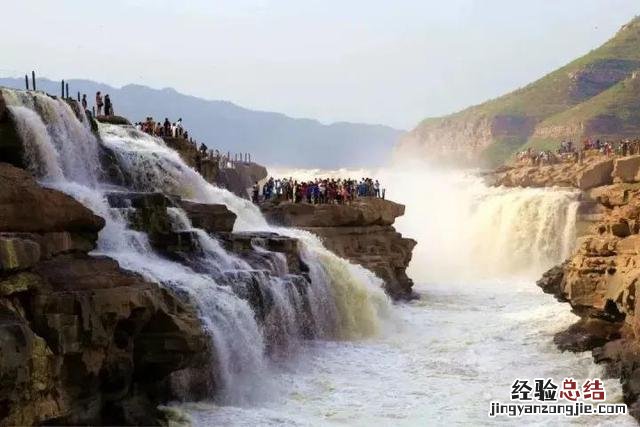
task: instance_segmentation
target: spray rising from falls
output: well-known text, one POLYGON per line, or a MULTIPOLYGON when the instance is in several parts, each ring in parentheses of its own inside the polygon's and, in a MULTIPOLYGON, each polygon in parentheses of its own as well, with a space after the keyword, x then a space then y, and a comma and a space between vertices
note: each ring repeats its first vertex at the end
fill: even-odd
POLYGON ((296 341, 306 336, 321 338, 357 338, 371 335, 378 330, 380 320, 390 309, 379 280, 370 273, 333 255, 312 235, 300 231, 270 228, 256 207, 224 190, 214 187, 186 165, 176 152, 166 147, 162 141, 129 128, 100 124, 100 141, 92 132, 88 121, 64 101, 40 94, 3 90, 3 96, 25 146, 25 157, 31 171, 47 185, 72 195, 106 220, 106 227, 101 231, 96 252, 116 259, 123 268, 135 271, 189 298, 197 306, 204 326, 212 340, 212 382, 223 400, 239 403, 260 398, 265 392, 259 385, 267 383, 269 355, 280 349, 286 354, 296 346, 296 341), (257 244, 255 249, 267 261, 257 270, 244 260, 224 249, 220 242, 201 230, 194 229, 185 213, 177 206, 168 210, 175 233, 190 233, 197 240, 200 252, 180 262, 171 261, 157 253, 147 234, 131 228, 129 219, 131 208, 126 200, 130 191, 172 194, 198 202, 223 204, 238 215, 234 231, 261 231, 274 232, 299 239, 302 260, 309 268, 309 280, 288 273, 281 254, 272 253, 257 244), (259 321, 259 316, 249 302, 251 293, 258 292, 270 305, 269 315, 259 321), (110 166, 109 177, 115 168, 122 179, 120 188, 115 188, 102 167, 104 158, 117 160, 110 166))
POLYGON ((183 162, 178 153, 166 147, 162 141, 130 128, 104 124, 100 128, 103 143, 115 153, 136 189, 142 191, 160 191, 203 203, 225 204, 238 217, 233 229, 240 232, 267 231, 299 239, 301 246, 301 256, 310 269, 313 286, 309 289, 310 297, 314 299, 313 307, 319 307, 317 315, 325 315, 325 331, 334 330, 333 335, 342 338, 368 336, 379 330, 378 316, 388 314, 389 301, 382 290, 382 282, 368 271, 336 256, 325 248, 317 237, 310 233, 298 230, 269 226, 259 210, 254 204, 210 184, 183 162), (338 326, 326 325, 336 322, 338 326))
POLYGON ((513 188, 488 187, 482 178, 471 172, 435 170, 423 167, 381 171, 380 176, 395 199, 401 202, 411 202, 411 208, 396 224, 398 230, 417 239, 419 243, 414 251, 414 258, 421 261, 410 266, 408 274, 421 283, 493 279, 521 278, 528 281, 535 280, 547 269, 563 261, 571 254, 575 240, 576 215, 579 196, 577 192, 563 189, 513 188))
POLYGON ((576 236, 575 228, 579 192, 557 188, 503 188, 489 187, 475 171, 441 169, 421 162, 404 164, 400 167, 371 170, 271 170, 276 178, 293 176, 306 181, 328 177, 336 179, 347 177, 356 178, 366 176, 378 178, 386 191, 394 200, 409 207, 403 216, 397 219, 394 227, 403 234, 416 239, 418 243, 413 253, 413 261, 409 268, 409 275, 418 283, 461 281, 519 278, 535 280, 548 268, 565 260, 572 252, 576 236))

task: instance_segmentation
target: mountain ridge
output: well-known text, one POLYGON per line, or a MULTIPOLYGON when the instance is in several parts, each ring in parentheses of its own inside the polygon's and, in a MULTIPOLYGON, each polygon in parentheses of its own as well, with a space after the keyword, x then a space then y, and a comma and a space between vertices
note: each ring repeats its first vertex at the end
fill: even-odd
MULTIPOLYGON (((78 91, 88 94, 89 107, 93 105, 95 92, 99 90, 104 94, 110 94, 116 114, 125 116, 134 122, 143 120, 150 115, 157 121, 163 121, 165 116, 174 121, 181 117, 189 133, 199 142, 203 142, 210 148, 233 153, 251 153, 252 159, 269 166, 323 168, 377 166, 387 163, 394 146, 404 131, 383 125, 347 122, 342 121, 326 124, 314 119, 291 117, 282 113, 248 109, 226 100, 210 100, 181 93, 170 87, 156 89, 138 84, 127 84, 120 88, 86 79, 71 79, 66 81, 69 85, 70 96, 75 97, 78 91)), ((60 83, 44 78, 38 78, 37 88, 55 95, 60 92, 60 83)), ((0 85, 15 88, 24 88, 24 78, 0 78, 0 85)))
MULTIPOLYGON (((408 156, 433 157, 488 166, 495 166, 505 161, 516 151, 525 147, 541 148, 553 148, 563 139, 579 140, 584 137, 604 137, 613 138, 624 137, 630 132, 640 132, 640 125, 623 133, 599 132, 599 127, 590 125, 602 119, 600 110, 578 123, 567 112, 584 103, 589 101, 633 76, 640 68, 640 17, 635 17, 610 39, 599 47, 523 87, 498 97, 445 116, 425 119, 415 128, 404 136, 396 148, 394 156, 401 159, 408 156), (541 137, 544 133, 540 126, 553 117, 564 113, 566 122, 557 124, 552 137, 541 137)), ((640 109, 635 109, 634 114, 640 117, 640 109)))

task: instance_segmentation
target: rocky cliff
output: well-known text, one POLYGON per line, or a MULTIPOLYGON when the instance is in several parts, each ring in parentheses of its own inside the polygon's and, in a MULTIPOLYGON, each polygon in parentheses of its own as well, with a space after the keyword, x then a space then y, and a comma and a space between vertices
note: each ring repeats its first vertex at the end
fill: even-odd
POLYGON ((485 175, 492 185, 510 187, 573 187, 583 190, 587 190, 592 188, 611 184, 614 179, 612 175, 614 164, 622 165, 629 160, 622 159, 616 160, 591 152, 582 162, 564 162, 555 164, 539 166, 531 166, 521 165, 514 167, 502 167, 485 175))
POLYGON ((617 158, 594 158, 584 164, 558 165, 535 168, 523 167, 499 172, 497 182, 504 185, 525 186, 545 186, 562 185, 582 190, 577 226, 578 236, 575 252, 567 261, 546 273, 537 284, 546 292, 555 295, 558 300, 569 303, 574 311, 581 319, 567 330, 556 335, 555 342, 562 350, 581 351, 591 350, 597 362, 606 363, 609 374, 621 378, 625 400, 636 418, 640 417, 640 319, 635 303, 640 298, 638 282, 640 278, 640 155, 617 158))
POLYGON ((640 132, 639 120, 640 114, 640 84, 638 78, 640 67, 640 18, 636 18, 625 26, 608 42, 584 56, 530 84, 498 98, 445 117, 426 119, 404 137, 396 148, 396 158, 423 158, 495 166, 505 161, 516 151, 524 148, 547 149, 557 146, 562 141, 568 139, 579 141, 584 137, 617 139, 637 136, 640 132))
POLYGON ((170 379, 185 369, 203 364, 207 341, 194 310, 169 291, 119 267, 117 262, 105 257, 89 255, 105 222, 70 197, 56 191, 42 188, 24 171, 2 163, 0 171, 0 425, 114 423, 134 424, 155 422, 157 402, 171 399, 170 379))
POLYGON ((388 294, 397 299, 409 299, 413 297, 412 289, 413 283, 406 273, 416 241, 403 237, 392 226, 396 218, 404 214, 404 206, 393 202, 377 198, 360 198, 350 204, 339 205, 333 204, 323 204, 315 205, 304 203, 268 203, 261 206, 262 211, 269 222, 278 225, 305 229, 319 236, 327 248, 337 254, 376 273, 385 283, 385 288, 388 294))
MULTIPOLYGON (((65 424, 157 424, 166 421, 157 405, 176 400, 214 399, 236 390, 234 380, 259 377, 269 357, 290 354, 304 338, 345 339, 372 335, 378 328, 373 301, 388 303, 382 292, 372 292, 347 263, 305 243, 306 235, 296 239, 269 232, 233 232, 236 216, 223 204, 206 204, 180 198, 173 189, 188 198, 193 192, 165 182, 189 182, 207 196, 197 200, 224 200, 242 216, 244 207, 256 215, 249 203, 224 194, 205 183, 159 141, 109 125, 111 140, 86 118, 73 100, 64 100, 41 93, 0 90, 0 99, 11 99, 9 110, 0 102, 0 153, 14 165, 0 162, 0 425, 65 424), (41 181, 72 194, 104 218, 98 216, 66 194, 40 186, 34 177, 48 177, 51 170, 56 178, 41 181), (34 147, 52 156, 30 155, 34 147), (136 149, 144 141, 145 151, 136 149)), ((390 226, 404 208, 381 200, 377 205, 342 210, 340 224, 384 232, 403 241, 390 226)), ((387 251, 377 262, 392 270, 399 261, 390 259, 403 249, 384 246, 386 242, 365 240, 371 257, 361 262, 375 266, 375 255, 387 251)), ((411 286, 403 271, 396 273, 394 285, 411 286)), ((406 267, 414 242, 403 242, 408 252, 401 256, 406 267)))
MULTIPOLYGON (((157 410, 159 404, 174 400, 212 398, 217 389, 212 342, 190 297, 123 269, 111 258, 91 254, 105 221, 70 197, 57 191, 43 188, 25 171, 0 162, 0 425, 67 424, 157 424, 165 416, 157 410)), ((267 343, 267 351, 278 351, 286 342, 274 296, 262 286, 260 278, 269 275, 281 278, 276 283, 297 288, 304 296, 309 285, 308 268, 301 260, 297 240, 272 233, 232 233, 236 216, 223 205, 200 204, 157 193, 114 192, 107 195, 109 206, 127 213, 132 228, 145 232, 157 253, 204 274, 212 274, 201 261, 203 251, 196 230, 174 231, 169 210, 181 207, 197 229, 215 236, 226 250, 241 257, 250 268, 228 276, 228 285, 251 305, 257 319, 272 340, 267 343), (279 253, 287 266, 279 266, 279 253)), ((314 333, 308 301, 303 301, 297 325, 303 337, 312 338, 314 333)))

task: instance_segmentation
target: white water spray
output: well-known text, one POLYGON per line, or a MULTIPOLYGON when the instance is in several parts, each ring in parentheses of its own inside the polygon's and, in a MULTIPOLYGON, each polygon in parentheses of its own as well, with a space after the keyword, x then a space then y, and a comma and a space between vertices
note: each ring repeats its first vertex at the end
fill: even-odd
MULTIPOLYGON (((312 314, 313 335, 323 338, 357 338, 371 335, 378 329, 379 315, 388 311, 388 301, 379 288, 380 282, 360 269, 328 253, 317 240, 304 235, 304 261, 310 264, 312 280, 305 292, 298 288, 293 278, 253 270, 246 262, 225 251, 217 240, 200 230, 194 230, 184 212, 174 207, 169 213, 177 230, 194 232, 202 249, 196 269, 164 259, 154 252, 145 234, 128 228, 126 209, 112 209, 107 202, 107 193, 113 190, 112 186, 101 184, 101 169, 99 161, 99 142, 91 132, 87 120, 78 120, 67 102, 40 94, 3 91, 18 130, 28 149, 25 157, 34 172, 50 186, 70 194, 107 220, 100 234, 97 252, 115 258, 123 268, 132 270, 188 296, 198 307, 203 324, 212 338, 217 367, 215 382, 224 401, 242 403, 265 397, 268 373, 266 353, 272 339, 283 348, 290 348, 300 336, 301 312, 305 296, 312 314), (256 315, 245 299, 238 297, 232 288, 249 286, 258 282, 259 290, 272 301, 272 308, 263 325, 258 324, 256 315), (354 277, 348 277, 348 271, 358 272, 354 277), (331 265, 320 265, 320 258, 331 265), (351 315, 344 311, 357 310, 351 315), (338 298, 348 298, 346 303, 338 298)), ((102 125, 100 131, 103 143, 117 158, 120 169, 129 178, 133 191, 159 191, 206 203, 223 203, 238 215, 236 231, 272 231, 260 213, 252 204, 208 183, 160 140, 128 128, 102 125)), ((297 232, 289 231, 287 235, 296 236, 297 232)))

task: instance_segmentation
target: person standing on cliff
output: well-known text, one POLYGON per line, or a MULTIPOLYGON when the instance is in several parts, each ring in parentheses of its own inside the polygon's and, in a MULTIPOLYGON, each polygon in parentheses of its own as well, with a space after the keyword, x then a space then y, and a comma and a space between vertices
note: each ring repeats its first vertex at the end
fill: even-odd
POLYGON ((253 203, 258 204, 259 202, 259 197, 260 187, 257 181, 256 181, 253 187, 252 194, 252 199, 253 203))
POLYGON ((87 109, 88 104, 87 101, 86 94, 83 94, 81 102, 82 107, 85 112, 87 109))
POLYGON ((179 118, 177 122, 176 123, 178 136, 183 136, 184 131, 182 122, 182 118, 179 118))
POLYGON ((95 98, 96 100, 96 107, 97 113, 96 113, 98 116, 102 115, 103 101, 100 90, 98 91, 95 98))
POLYGON ((105 116, 109 116, 113 115, 113 111, 112 104, 110 98, 111 97, 107 94, 104 99, 105 116))

